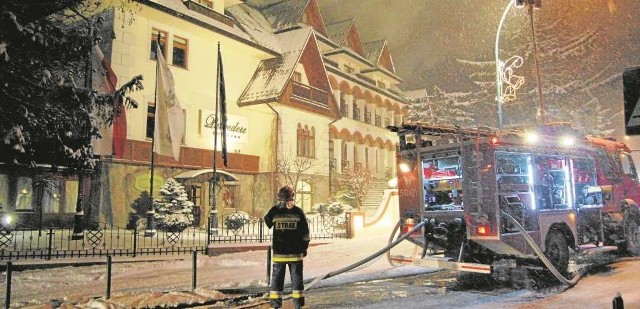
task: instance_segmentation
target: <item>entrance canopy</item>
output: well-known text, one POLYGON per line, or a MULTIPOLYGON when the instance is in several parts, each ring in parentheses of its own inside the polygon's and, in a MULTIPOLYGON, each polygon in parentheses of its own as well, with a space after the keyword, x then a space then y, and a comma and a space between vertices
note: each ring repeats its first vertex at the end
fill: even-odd
MULTIPOLYGON (((199 170, 192 170, 183 172, 173 177, 175 179, 185 184, 191 184, 196 183, 209 182, 213 175, 213 169, 201 169, 199 170)), ((221 170, 217 170, 216 173, 217 177, 217 181, 227 186, 237 186, 241 183, 238 178, 232 174, 221 170)))

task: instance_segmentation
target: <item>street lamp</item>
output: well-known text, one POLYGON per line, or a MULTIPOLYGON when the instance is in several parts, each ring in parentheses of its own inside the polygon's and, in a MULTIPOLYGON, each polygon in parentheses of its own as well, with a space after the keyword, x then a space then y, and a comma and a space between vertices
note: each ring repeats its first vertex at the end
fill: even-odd
POLYGON ((508 101, 515 99, 515 90, 521 87, 524 82, 524 78, 513 74, 514 68, 518 68, 522 65, 523 61, 521 57, 515 56, 510 58, 504 62, 500 61, 499 56, 499 42, 501 30, 508 13, 514 4, 518 7, 527 6, 530 17, 534 51, 539 98, 539 112, 541 124, 545 122, 544 117, 544 108, 541 83, 538 61, 537 45, 533 22, 533 8, 541 8, 541 0, 510 0, 501 17, 496 34, 495 47, 496 77, 496 86, 497 94, 496 98, 498 107, 498 128, 503 129, 503 104, 508 101), (506 89, 503 89, 503 84, 507 84, 506 89))

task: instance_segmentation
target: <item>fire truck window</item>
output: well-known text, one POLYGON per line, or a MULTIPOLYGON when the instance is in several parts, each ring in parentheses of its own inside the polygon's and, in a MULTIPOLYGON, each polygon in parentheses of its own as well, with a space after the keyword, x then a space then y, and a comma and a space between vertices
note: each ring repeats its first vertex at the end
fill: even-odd
POLYGON ((568 192, 570 182, 569 171, 567 160, 561 157, 541 157, 536 158, 535 194, 538 207, 542 210, 547 209, 567 209, 572 205, 571 198, 568 192))
POLYGON ((446 157, 422 160, 423 180, 423 187, 425 207, 425 211, 446 210, 461 210, 463 206, 462 198, 463 198, 461 178, 462 176, 460 165, 460 158, 457 156, 446 157))
MULTIPOLYGON (((532 166, 531 155, 519 153, 508 153, 496 152, 496 176, 500 209, 510 215, 524 227, 527 231, 536 230, 538 225, 537 220, 537 213, 533 197, 531 183, 532 177, 532 166)), ((501 222, 500 229, 501 233, 515 233, 518 231, 514 224, 505 218, 501 218, 501 222)))
POLYGON ((632 159, 628 154, 624 153, 623 152, 620 156, 623 174, 633 179, 637 179, 637 175, 632 159))
POLYGON ((575 197, 576 201, 576 205, 579 207, 583 205, 589 204, 586 198, 588 194, 588 188, 591 187, 596 186, 595 177, 595 165, 592 159, 584 158, 578 158, 572 159, 573 171, 572 169, 573 176, 575 197))

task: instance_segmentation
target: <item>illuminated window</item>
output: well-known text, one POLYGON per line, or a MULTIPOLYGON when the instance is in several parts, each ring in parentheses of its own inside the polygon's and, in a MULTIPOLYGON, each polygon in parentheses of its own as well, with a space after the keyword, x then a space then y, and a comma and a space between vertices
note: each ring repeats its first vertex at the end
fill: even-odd
POLYGON ((150 59, 155 60, 157 57, 157 55, 158 35, 160 35, 159 41, 161 50, 166 60, 167 52, 166 47, 167 33, 167 32, 156 29, 153 29, 151 33, 150 42, 150 59))
POLYGON ((4 174, 0 174, 0 208, 1 206, 4 211, 8 210, 5 208, 7 207, 9 203, 8 199, 9 193, 9 178, 8 176, 4 174))
POLYGON ((28 177, 18 177, 17 186, 17 191, 18 189, 16 200, 16 210, 33 210, 32 200, 33 198, 33 186, 32 179, 28 177))
POLYGON ((297 131, 297 155, 300 157, 315 158, 315 130, 312 126, 310 129, 307 125, 302 126, 301 124, 298 124, 297 131))
POLYGON ((174 36, 173 43, 173 49, 172 64, 179 67, 187 68, 188 61, 188 40, 180 37, 174 36))
POLYGON ((62 198, 60 187, 60 182, 56 181, 47 184, 45 188, 42 203, 42 207, 43 213, 59 213, 60 209, 60 205, 63 197, 62 198))
POLYGON ((296 205, 303 209, 305 211, 311 211, 312 203, 312 188, 310 184, 306 182, 299 182, 296 184, 296 188, 295 201, 296 205))
POLYGON ((69 180, 65 182, 65 202, 64 213, 75 213, 76 211, 78 192, 79 186, 79 182, 76 180, 69 180))

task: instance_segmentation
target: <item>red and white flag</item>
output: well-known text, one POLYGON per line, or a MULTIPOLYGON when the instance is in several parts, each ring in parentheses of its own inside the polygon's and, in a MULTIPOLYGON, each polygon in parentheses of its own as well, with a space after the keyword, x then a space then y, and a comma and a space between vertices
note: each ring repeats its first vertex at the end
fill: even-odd
POLYGON ((154 133, 155 145, 154 151, 158 154, 171 156, 177 161, 179 161, 180 151, 181 144, 184 136, 185 122, 185 117, 184 112, 175 93, 174 80, 167 64, 162 54, 161 48, 157 48, 157 55, 158 66, 157 79, 157 90, 154 133))
MULTIPOLYGON (((119 106, 122 112, 115 118, 112 126, 102 125, 99 127, 102 138, 93 140, 92 143, 94 154, 99 155, 113 155, 117 157, 123 157, 127 134, 127 126, 126 113, 123 104, 121 100, 115 100, 114 105, 119 106)), ((117 78, 111 67, 109 60, 106 58, 98 45, 94 45, 93 50, 94 54, 100 63, 104 72, 98 80, 97 84, 94 84, 94 88, 98 88, 101 94, 113 94, 116 90, 117 82, 117 78)))

